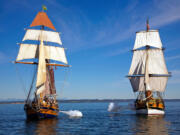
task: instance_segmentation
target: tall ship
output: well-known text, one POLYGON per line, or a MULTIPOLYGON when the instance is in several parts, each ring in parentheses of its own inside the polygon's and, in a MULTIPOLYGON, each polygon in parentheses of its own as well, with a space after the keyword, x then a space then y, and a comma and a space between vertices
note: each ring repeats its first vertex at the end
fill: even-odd
POLYGON ((136 32, 136 37, 134 47, 132 51, 133 51, 133 56, 132 61, 129 72, 127 77, 129 78, 132 88, 135 93, 137 97, 134 103, 135 105, 136 113, 139 114, 162 115, 165 113, 165 106, 163 98, 163 94, 166 88, 166 85, 169 77, 171 76, 167 69, 164 57, 163 47, 162 44, 158 30, 150 30, 149 23, 147 19, 146 30, 142 31, 136 32))
POLYGON ((36 67, 32 81, 30 85, 30 89, 28 93, 27 98, 25 102, 24 109, 26 113, 27 119, 37 119, 57 117, 59 112, 58 101, 57 103, 56 96, 57 96, 56 92, 54 72, 54 67, 58 66, 63 67, 69 67, 65 54, 65 50, 62 44, 61 39, 59 34, 50 20, 47 15, 46 12, 42 11, 37 14, 30 26, 27 30, 22 41, 20 44, 19 52, 16 59, 15 63, 34 65, 36 67))

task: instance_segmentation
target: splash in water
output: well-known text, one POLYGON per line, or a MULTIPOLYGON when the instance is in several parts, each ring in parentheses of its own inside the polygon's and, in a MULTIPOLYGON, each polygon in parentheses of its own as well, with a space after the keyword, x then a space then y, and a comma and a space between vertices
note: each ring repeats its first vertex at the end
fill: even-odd
POLYGON ((109 102, 108 111, 111 112, 118 112, 121 108, 117 103, 111 102, 110 104, 109 102))
POLYGON ((82 112, 81 112, 78 110, 72 110, 68 111, 59 111, 59 112, 69 115, 71 117, 82 117, 83 116, 82 112))
POLYGON ((125 110, 135 110, 135 108, 133 104, 129 104, 126 106, 121 106, 117 103, 116 103, 113 102, 109 103, 108 107, 108 111, 111 112, 117 112, 125 110))

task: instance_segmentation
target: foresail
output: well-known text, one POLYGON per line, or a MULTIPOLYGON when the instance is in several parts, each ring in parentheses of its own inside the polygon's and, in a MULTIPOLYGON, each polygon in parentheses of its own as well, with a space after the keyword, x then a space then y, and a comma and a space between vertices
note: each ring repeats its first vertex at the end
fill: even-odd
POLYGON ((41 38, 40 40, 40 36, 42 33, 42 37, 43 41, 45 41, 57 43, 61 45, 62 45, 62 44, 59 33, 58 32, 48 31, 42 30, 28 29, 26 32, 25 37, 24 35, 23 41, 28 40, 39 40, 40 42, 41 38))
POLYGON ((136 33, 136 38, 133 50, 140 49, 138 48, 145 47, 147 45, 157 48, 161 49, 162 47, 161 38, 160 40, 159 32, 156 30, 151 30, 147 31, 141 31, 136 33))
POLYGON ((18 55, 16 59, 16 61, 24 60, 25 59, 33 59, 38 57, 39 52, 37 50, 37 45, 31 44, 20 44, 20 47, 18 55))
POLYGON ((46 87, 45 88, 45 84, 41 84, 43 85, 38 86, 36 90, 36 95, 38 95, 44 91, 45 91, 46 87))
POLYGON ((38 67, 37 76, 36 87, 38 87, 44 84, 46 80, 46 67, 45 54, 43 42, 41 39, 41 43, 39 49, 39 60, 38 67))

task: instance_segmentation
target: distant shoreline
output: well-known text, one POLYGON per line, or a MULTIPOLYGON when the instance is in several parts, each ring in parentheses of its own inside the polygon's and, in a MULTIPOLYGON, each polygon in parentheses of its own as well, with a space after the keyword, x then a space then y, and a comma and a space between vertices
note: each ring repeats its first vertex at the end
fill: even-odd
MULTIPOLYGON (((58 100, 59 103, 96 103, 111 102, 132 102, 136 99, 72 99, 70 100, 58 100)), ((0 101, 0 104, 23 104, 26 102, 22 101, 0 101)), ((164 99, 165 102, 167 102, 180 101, 180 99, 164 99)))

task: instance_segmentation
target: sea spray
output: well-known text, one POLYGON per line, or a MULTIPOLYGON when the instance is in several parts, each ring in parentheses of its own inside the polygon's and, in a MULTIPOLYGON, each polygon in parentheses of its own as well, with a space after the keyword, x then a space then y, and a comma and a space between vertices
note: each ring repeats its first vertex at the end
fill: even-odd
POLYGON ((118 112, 120 109, 121 108, 117 103, 111 102, 110 104, 109 102, 108 111, 111 112, 118 112))
POLYGON ((108 111, 111 112, 117 112, 125 110, 133 110, 134 112, 135 108, 134 105, 129 103, 127 106, 121 106, 117 103, 112 102, 110 103, 109 103, 108 107, 108 111))
POLYGON ((81 112, 78 110, 71 110, 67 111, 59 111, 59 112, 69 115, 71 117, 82 117, 83 116, 82 112, 81 112))

